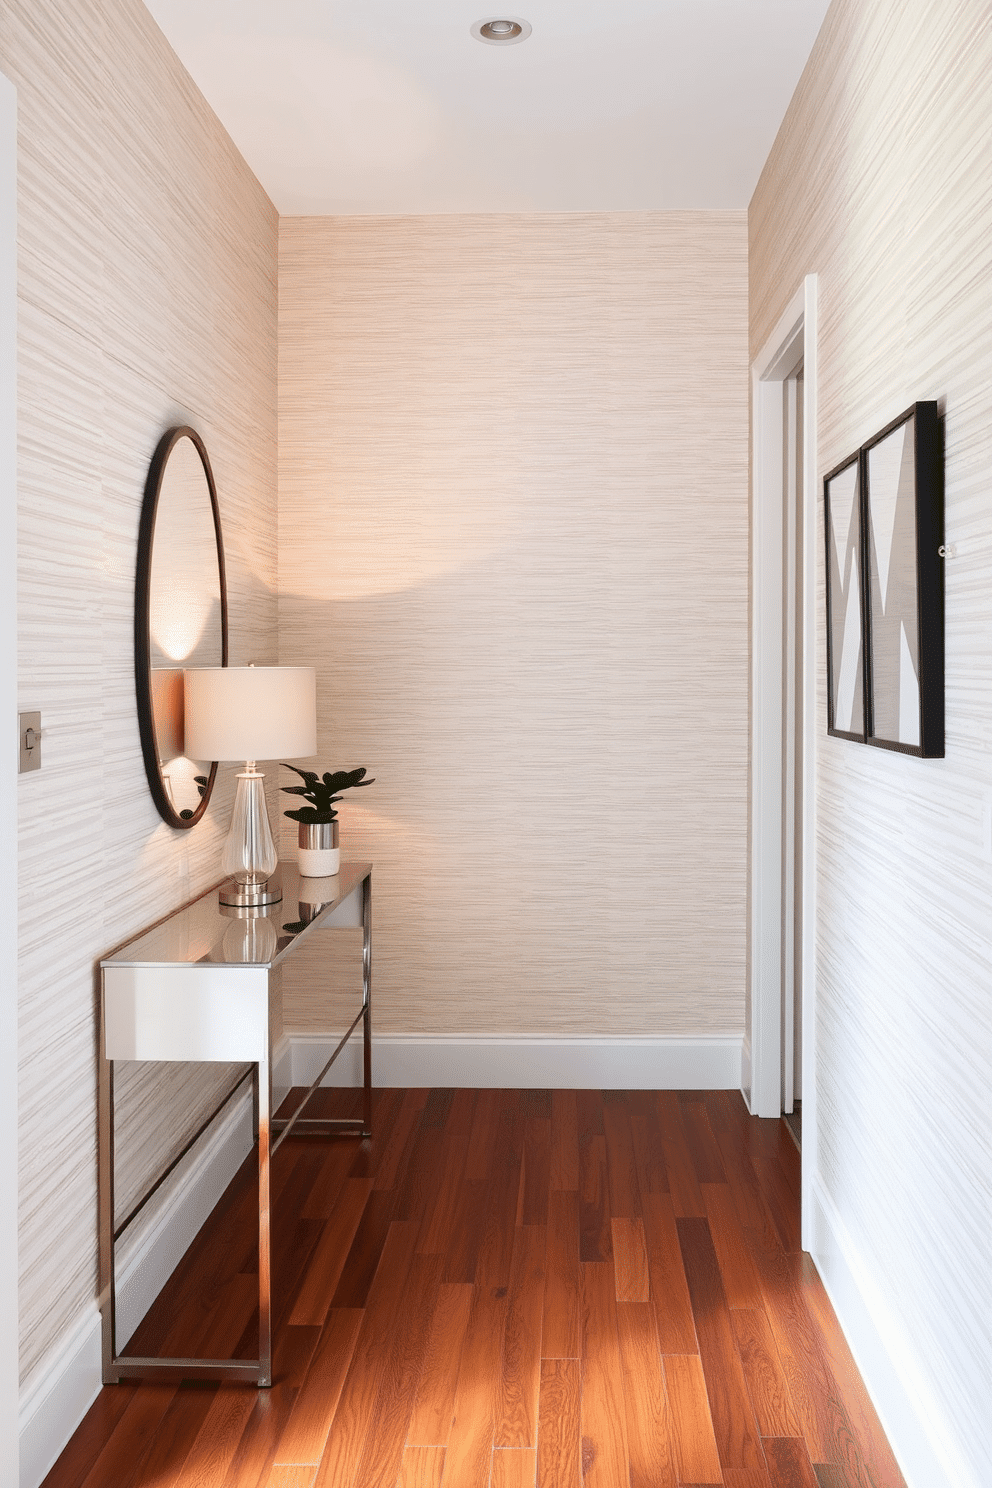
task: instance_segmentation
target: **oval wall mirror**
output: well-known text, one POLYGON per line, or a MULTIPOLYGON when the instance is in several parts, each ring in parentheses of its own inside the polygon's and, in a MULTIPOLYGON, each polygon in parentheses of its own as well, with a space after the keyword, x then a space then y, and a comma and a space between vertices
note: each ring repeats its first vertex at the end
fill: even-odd
POLYGON ((223 546, 215 485, 207 453, 200 436, 190 426, 169 429, 158 444, 149 468, 139 530, 135 606, 135 667, 137 706, 142 750, 151 793, 162 819, 176 829, 193 827, 206 810, 216 774, 216 762, 189 760, 184 753, 183 668, 227 666, 228 660, 227 598, 223 546))

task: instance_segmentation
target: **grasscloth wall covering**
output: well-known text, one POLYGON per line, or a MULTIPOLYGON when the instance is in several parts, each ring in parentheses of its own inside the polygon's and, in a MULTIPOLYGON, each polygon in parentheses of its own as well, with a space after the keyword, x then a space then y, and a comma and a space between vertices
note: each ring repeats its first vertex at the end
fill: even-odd
MULTIPOLYGON (((924 762, 825 737, 822 595, 819 675, 817 1076, 819 1180, 899 1331, 891 1340, 907 1379, 922 1381, 921 1419, 970 1466, 975 1484, 987 1483, 992 1447, 989 1383, 992 1376, 990 1220, 992 1019, 992 680, 992 490, 992 151, 988 83, 992 67, 992 15, 985 0, 836 0, 756 192, 750 213, 751 345, 758 350, 805 272, 819 276, 819 457, 821 475, 916 399, 937 398, 946 414, 946 532, 958 555, 946 565, 947 669, 947 758, 924 762)), ((966 1465, 948 1479, 965 1482, 966 1465)))
MULTIPOLYGON (((275 661, 275 300, 276 216, 269 203, 138 0, 59 0, 58 6, 7 0, 0 11, 0 62, 19 90, 19 282, 20 700, 44 715, 44 767, 20 779, 20 1206, 22 1374, 27 1377, 96 1297, 95 959, 215 878, 222 830, 229 816, 232 772, 225 769, 208 820, 189 834, 172 832, 156 816, 144 777, 135 716, 132 651, 132 603, 138 514, 148 460, 163 429, 189 421, 203 434, 214 465, 226 534, 233 661, 275 661)), ((210 1094, 206 1071, 174 1069, 164 1081, 128 1083, 125 1189, 133 1189, 142 1169, 175 1146, 210 1094), (135 1141, 132 1117, 141 1113, 145 1140, 135 1141)))
POLYGON ((281 220, 280 229, 280 643, 283 662, 318 665, 322 762, 337 767, 366 765, 377 782, 341 809, 344 851, 374 859, 377 1026, 381 1032, 566 1035, 735 1033, 743 1029, 747 694, 746 218, 743 212, 281 220))

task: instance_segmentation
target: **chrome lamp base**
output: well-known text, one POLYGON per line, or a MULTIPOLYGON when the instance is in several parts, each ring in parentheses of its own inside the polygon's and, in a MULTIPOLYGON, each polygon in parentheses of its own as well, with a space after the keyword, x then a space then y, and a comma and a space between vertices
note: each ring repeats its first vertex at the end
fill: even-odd
POLYGON ((244 884, 232 879, 226 880, 219 889, 219 903, 222 905, 249 909, 256 908, 280 902, 283 897, 283 889, 278 873, 264 882, 244 884))

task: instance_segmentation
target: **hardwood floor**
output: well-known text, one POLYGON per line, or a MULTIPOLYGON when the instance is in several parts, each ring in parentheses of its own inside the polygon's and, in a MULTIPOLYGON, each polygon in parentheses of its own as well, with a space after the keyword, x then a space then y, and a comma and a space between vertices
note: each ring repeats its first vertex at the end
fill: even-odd
MULTIPOLYGON (((105 1388, 45 1482, 48 1488, 535 1488, 905 1488, 810 1259, 799 1250, 799 1155, 782 1122, 752 1119, 736 1093, 442 1090, 377 1091, 372 1141, 288 1139, 275 1158, 274 1288, 277 1329, 273 1387, 126 1384, 105 1388)), ((249 1160, 136 1335, 132 1352, 234 1353, 253 1348, 254 1191, 249 1160)), ((327 1114, 351 1114, 351 1092, 322 1093, 327 1114)))

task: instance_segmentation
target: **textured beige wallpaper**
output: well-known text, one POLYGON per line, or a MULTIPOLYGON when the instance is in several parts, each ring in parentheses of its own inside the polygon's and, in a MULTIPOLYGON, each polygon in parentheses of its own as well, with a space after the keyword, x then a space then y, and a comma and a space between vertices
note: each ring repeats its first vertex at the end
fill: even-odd
MULTIPOLYGON (((95 962, 100 955, 213 880, 232 796, 232 770, 225 767, 209 818, 188 834, 171 832, 153 809, 142 766, 134 701, 132 608, 137 524, 148 460, 163 429, 189 421, 203 434, 214 466, 226 536, 231 602, 232 661, 275 661, 276 215, 138 0, 7 1, 0 10, 0 60, 19 91, 19 704, 43 713, 43 770, 20 778, 20 1214, 22 1371, 27 1376, 96 1296, 95 962)), ((175 1066, 151 1083, 143 1071, 124 1084, 124 1198, 149 1166, 178 1146, 222 1073, 175 1066)))
POLYGON ((280 640, 282 661, 318 665, 322 766, 367 766, 377 783, 341 809, 344 852, 375 860, 376 1027, 387 1032, 566 1035, 740 1032, 743 1025, 747 697, 747 463, 746 220, 741 212, 282 220, 280 227, 280 640))
POLYGON ((819 274, 819 465, 827 471, 917 399, 937 399, 946 416, 946 536, 958 552, 946 565, 946 760, 925 762, 826 737, 822 557, 819 600, 817 1072, 818 1174, 877 1293, 877 1314, 888 1308, 897 1366, 913 1384, 918 1415, 959 1458, 947 1481, 986 1483, 992 1452, 989 1382, 992 1377, 992 1200, 990 1196, 992 1028, 992 682, 992 490, 992 109, 992 12, 986 0, 836 0, 755 194, 750 214, 751 349, 760 348, 806 272, 819 274))

